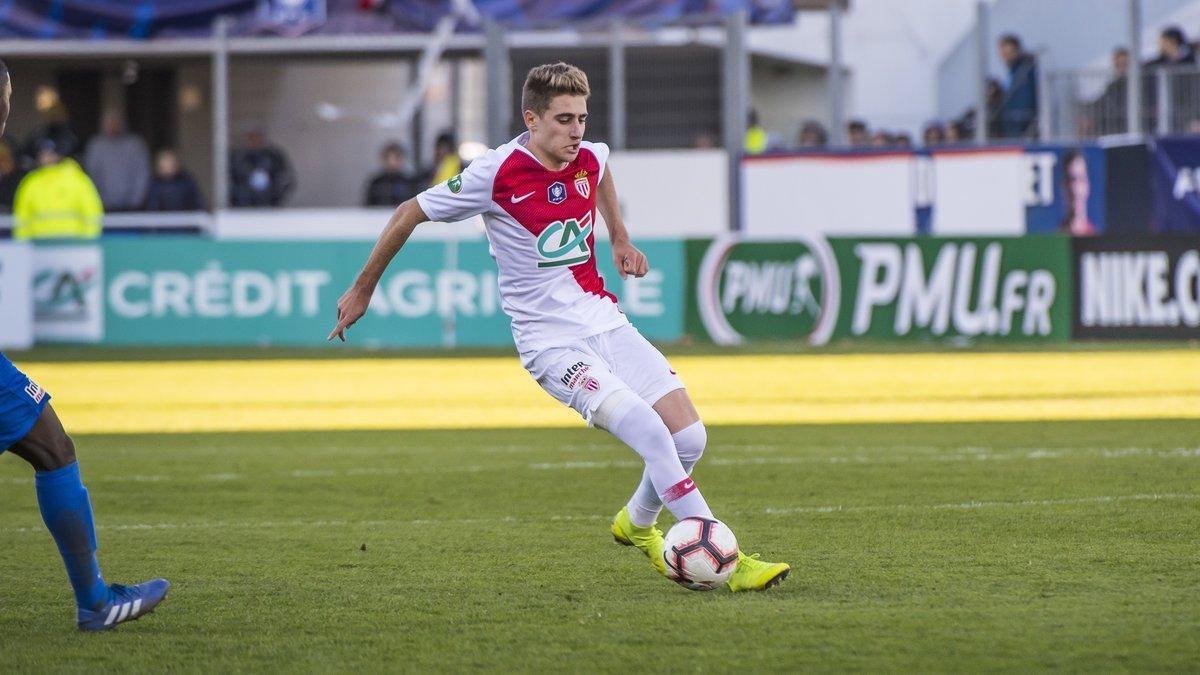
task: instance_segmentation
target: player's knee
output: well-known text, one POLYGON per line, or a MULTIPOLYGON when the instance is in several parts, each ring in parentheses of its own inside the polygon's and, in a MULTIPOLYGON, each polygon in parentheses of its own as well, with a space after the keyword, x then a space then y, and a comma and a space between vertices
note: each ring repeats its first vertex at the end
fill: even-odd
POLYGON ((707 434, 706 429, 702 421, 698 421, 674 434, 673 439, 680 462, 694 464, 701 459, 707 444, 707 434))
POLYGON ((63 432, 55 437, 49 445, 47 455, 47 461, 50 466, 47 470, 52 470, 64 467, 76 461, 75 447, 73 441, 67 433, 63 432))

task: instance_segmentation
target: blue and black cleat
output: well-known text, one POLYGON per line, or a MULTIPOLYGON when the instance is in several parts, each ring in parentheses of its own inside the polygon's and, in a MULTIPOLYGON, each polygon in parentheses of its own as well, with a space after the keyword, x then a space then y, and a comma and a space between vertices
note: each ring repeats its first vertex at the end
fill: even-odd
POLYGON ((113 584, 109 586, 109 598, 105 605, 96 610, 78 609, 77 624, 79 629, 85 631, 97 631, 108 630, 122 623, 135 620, 154 611, 157 606, 164 600, 171 584, 165 579, 155 579, 135 586, 128 586, 113 584))

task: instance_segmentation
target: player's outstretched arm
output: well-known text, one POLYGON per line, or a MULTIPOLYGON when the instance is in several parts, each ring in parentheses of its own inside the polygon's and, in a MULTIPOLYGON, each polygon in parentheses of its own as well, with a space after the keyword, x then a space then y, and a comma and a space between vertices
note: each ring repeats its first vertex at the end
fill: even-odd
POLYGON ((384 271, 418 225, 429 220, 416 199, 412 198, 404 202, 395 210, 381 234, 364 267, 353 283, 338 300, 337 307, 337 324, 326 339, 331 341, 335 336, 345 342, 345 331, 365 314, 372 294, 384 271))
POLYGON ((645 255, 630 243, 629 233, 622 220, 611 168, 606 169, 597 189, 597 205, 607 226, 613 251, 614 263, 624 280, 630 273, 639 278, 645 276, 648 270, 648 261, 645 255))

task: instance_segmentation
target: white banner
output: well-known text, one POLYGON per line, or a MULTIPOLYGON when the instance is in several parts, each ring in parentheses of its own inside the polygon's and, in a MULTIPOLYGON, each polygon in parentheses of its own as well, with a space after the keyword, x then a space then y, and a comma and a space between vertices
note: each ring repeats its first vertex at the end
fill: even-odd
POLYGON ((931 153, 903 151, 859 152, 748 157, 742 161, 743 223, 746 233, 756 236, 909 236, 920 233, 948 236, 1008 236, 1025 234, 1027 227, 1027 207, 1055 208, 1054 152, 1031 152, 1021 148, 935 150, 931 153))
POLYGON ((102 252, 98 245, 51 245, 36 247, 33 257, 34 334, 38 340, 69 342, 97 342, 102 340, 104 332, 102 292, 103 280, 102 252))
POLYGON ((26 349, 33 345, 33 304, 31 291, 33 271, 33 249, 28 243, 0 242, 0 348, 26 349))
POLYGON ((931 234, 943 236, 1021 236, 1026 230, 1025 195, 1034 181, 1023 151, 1019 148, 937 152, 933 153, 935 203, 931 234))
POLYGON ((743 213, 745 232, 754 236, 840 235, 845 236, 908 236, 916 231, 914 206, 915 190, 914 184, 915 162, 913 155, 903 153, 814 155, 747 158, 742 164, 743 213))

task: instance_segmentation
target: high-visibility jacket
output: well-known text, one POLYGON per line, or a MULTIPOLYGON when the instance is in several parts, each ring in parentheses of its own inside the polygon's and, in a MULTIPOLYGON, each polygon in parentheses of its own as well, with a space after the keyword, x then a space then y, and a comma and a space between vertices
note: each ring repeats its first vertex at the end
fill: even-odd
POLYGON ((89 239, 100 236, 103 205, 94 184, 74 160, 67 158, 55 164, 40 168, 30 173, 21 181, 16 192, 13 211, 15 239, 76 238, 89 239))
POLYGON ((438 185, 463 172, 462 161, 456 153, 450 153, 439 162, 436 168, 432 179, 430 183, 430 187, 438 185))
POLYGON ((746 154, 760 154, 766 151, 768 143, 768 135, 765 129, 760 126, 752 126, 747 129, 744 141, 744 150, 746 154))

